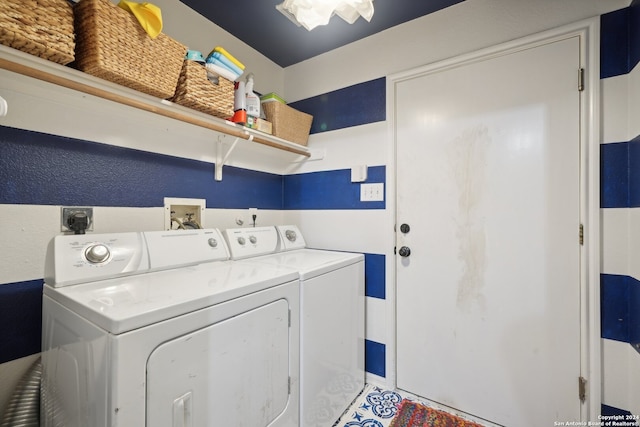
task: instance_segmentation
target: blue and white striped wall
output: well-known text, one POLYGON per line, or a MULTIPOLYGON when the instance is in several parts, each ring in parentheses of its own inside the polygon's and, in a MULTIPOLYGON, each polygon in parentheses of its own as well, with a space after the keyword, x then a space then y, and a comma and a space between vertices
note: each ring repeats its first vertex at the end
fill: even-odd
POLYGON ((366 335, 365 348, 365 371, 382 379, 386 376, 387 308, 385 303, 388 283, 387 271, 392 272, 387 263, 394 261, 388 255, 393 248, 392 241, 379 239, 383 235, 392 235, 392 230, 388 229, 387 213, 394 208, 387 203, 387 190, 383 201, 360 202, 360 183, 351 183, 351 167, 367 166, 367 183, 382 183, 386 189, 387 177, 386 158, 386 78, 378 78, 290 104, 295 108, 314 114, 314 119, 311 131, 314 149, 324 150, 328 155, 318 167, 332 167, 337 169, 315 170, 313 162, 306 164, 304 173, 291 174, 284 177, 286 216, 292 217, 292 222, 301 224, 311 245, 320 248, 365 252, 366 335))
MULTIPOLYGON (((0 125, 0 241, 3 245, 0 272, 0 378, 5 379, 8 371, 24 371, 24 364, 34 359, 40 348, 40 305, 44 251, 48 239, 59 232, 59 206, 66 205, 96 206, 96 232, 162 229, 164 197, 203 198, 207 200, 206 224, 223 228, 234 226, 234 218, 249 207, 259 207, 262 223, 298 223, 312 247, 362 252, 366 255, 366 370, 371 378, 383 380, 391 376, 388 351, 393 335, 389 297, 393 291, 393 230, 387 229, 394 215, 390 197, 383 202, 359 202, 359 184, 350 181, 350 168, 367 165, 368 181, 384 183, 386 196, 391 153, 385 114, 385 78, 379 77, 294 103, 295 107, 315 115, 310 145, 324 154, 321 162, 310 161, 284 174, 225 166, 223 182, 214 182, 212 162, 179 158, 76 139, 0 125)), ((602 246, 603 413, 630 412, 640 414, 640 356, 632 344, 638 343, 640 294, 640 148, 640 71, 637 66, 640 47, 640 0, 634 0, 628 8, 602 16, 602 246)), ((0 384, 0 407, 7 393, 0 384)))
MULTIPOLYGON (((232 226, 231 220, 237 211, 257 206, 262 223, 270 223, 263 214, 270 211, 271 223, 282 223, 283 211, 320 210, 357 211, 384 210, 386 202, 360 202, 359 184, 350 183, 350 170, 333 170, 314 173, 283 175, 226 166, 222 182, 213 181, 214 165, 208 162, 175 157, 0 125, 0 210, 3 220, 0 230, 6 255, 0 262, 0 354, 0 364, 39 353, 40 348, 41 296, 44 249, 48 240, 59 232, 59 206, 92 206, 96 208, 95 233, 136 229, 132 223, 146 223, 138 229, 162 229, 164 196, 207 199, 207 211, 216 210, 218 218, 206 223, 218 227, 232 226), (107 213, 110 208, 117 220, 101 218, 101 212, 107 213), (144 210, 137 221, 128 215, 136 210, 144 210)), ((330 98, 333 105, 343 105, 340 120, 317 109, 322 106, 306 100, 309 111, 318 111, 317 116, 325 123, 321 131, 383 121, 385 112, 384 78, 336 92, 330 98), (369 109, 360 109, 350 118, 345 96, 359 95, 362 99, 365 93, 377 93, 377 103, 367 102, 369 109)), ((384 256, 366 252, 366 245, 357 247, 357 251, 366 253, 367 296, 384 299, 384 261, 384 256)), ((379 357, 370 357, 381 352, 369 351, 368 370, 384 375, 384 350, 379 357)), ((370 165, 367 182, 385 182, 385 165, 370 165)))
MULTIPOLYGON (((602 123, 603 135, 601 156, 602 241, 601 320, 603 344, 603 391, 602 414, 640 414, 640 353, 640 281, 640 144, 640 79, 640 67, 636 66, 640 57, 640 0, 634 0, 629 7, 601 16, 601 42, 602 123)), ((385 378, 386 348, 393 336, 385 327, 386 316, 391 310, 383 308, 385 293, 369 295, 367 323, 367 372, 385 378)), ((362 238, 359 222, 363 222, 372 234, 379 233, 380 217, 369 216, 364 212, 357 212, 343 220, 357 229, 352 233, 346 224, 341 230, 346 235, 362 238)), ((363 142, 375 129, 379 132, 385 131, 368 124, 360 129, 360 138, 342 131, 331 132, 334 142, 326 142, 329 147, 338 144, 355 144, 358 148, 367 150, 363 142)), ((323 95, 297 103, 299 108, 310 112, 331 110, 330 96, 323 95)), ((339 219, 331 214, 331 203, 327 203, 324 213, 298 213, 300 219, 306 218, 311 222, 333 224, 339 219)), ((381 267, 392 265, 390 254, 383 246, 377 256, 381 267)), ((334 130, 330 120, 323 119, 315 124, 315 132, 334 130)), ((359 99, 358 86, 353 86, 340 91, 345 94, 345 99, 359 99), (353 89, 353 96, 346 95, 353 89)), ((355 117, 353 112, 341 110, 346 106, 336 105, 333 109, 337 114, 355 117)), ((372 84, 369 94, 374 103, 383 91, 377 92, 372 84)), ((316 241, 330 245, 330 240, 316 235, 316 241)), ((322 208, 312 202, 306 209, 315 210, 322 208)), ((348 157, 352 148, 344 148, 339 151, 348 157)), ((369 149, 385 150, 374 142, 369 149)), ((343 240, 344 249, 352 249, 352 245, 343 240)), ((377 277, 393 280, 381 271, 377 277)), ((391 289, 388 284, 379 284, 379 289, 391 289)), ((315 171, 308 179, 320 180, 315 171)), ((306 194, 312 200, 316 195, 306 194)), ((321 173, 331 175, 331 171, 321 173)))
POLYGON ((602 107, 601 182, 602 246, 601 303, 602 365, 603 379, 603 414, 640 413, 640 133, 640 16, 640 0, 634 0, 629 7, 601 16, 601 85, 602 107))

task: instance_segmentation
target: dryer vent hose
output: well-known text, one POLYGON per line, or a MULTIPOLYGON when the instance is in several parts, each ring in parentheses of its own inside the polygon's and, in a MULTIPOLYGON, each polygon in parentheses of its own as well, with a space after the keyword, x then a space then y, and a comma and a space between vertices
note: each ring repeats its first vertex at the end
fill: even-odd
POLYGON ((40 415, 40 388, 42 373, 42 368, 41 359, 38 358, 20 380, 6 408, 1 420, 0 427, 38 427, 40 415))

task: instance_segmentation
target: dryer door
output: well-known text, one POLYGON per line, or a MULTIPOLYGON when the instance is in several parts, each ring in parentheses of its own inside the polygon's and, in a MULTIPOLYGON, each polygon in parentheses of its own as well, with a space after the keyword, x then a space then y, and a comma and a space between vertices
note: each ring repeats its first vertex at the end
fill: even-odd
POLYGON ((287 408, 289 395, 289 305, 285 299, 280 299, 162 344, 152 353, 147 363, 147 426, 160 427, 194 427, 218 425, 240 427, 279 426, 274 420, 287 408))

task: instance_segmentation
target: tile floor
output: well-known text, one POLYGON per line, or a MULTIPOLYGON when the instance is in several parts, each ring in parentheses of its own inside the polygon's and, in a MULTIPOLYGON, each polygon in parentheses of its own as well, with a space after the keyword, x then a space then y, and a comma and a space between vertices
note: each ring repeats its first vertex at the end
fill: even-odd
MULTIPOLYGON (((350 407, 334 425, 334 427, 388 427, 397 411, 397 406, 404 398, 419 402, 427 406, 439 407, 432 403, 422 401, 414 396, 402 391, 389 390, 370 384, 366 384, 361 394, 355 400, 350 407)), ((458 414, 457 415, 475 422, 481 424, 480 420, 473 419, 464 414, 458 414)))

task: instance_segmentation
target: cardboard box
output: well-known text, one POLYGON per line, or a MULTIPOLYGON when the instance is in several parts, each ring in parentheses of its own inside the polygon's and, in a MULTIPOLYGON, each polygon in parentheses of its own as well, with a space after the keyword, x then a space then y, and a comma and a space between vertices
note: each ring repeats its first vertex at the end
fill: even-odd
POLYGON ((260 131, 268 134, 272 134, 272 123, 264 119, 258 118, 251 116, 247 116, 247 121, 245 125, 246 127, 260 131))

